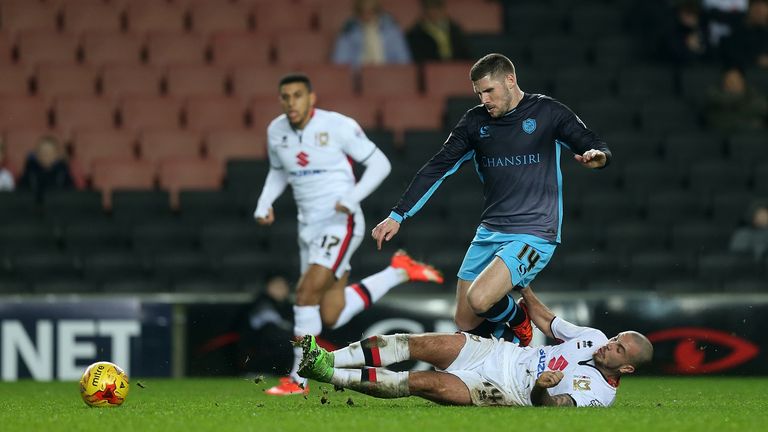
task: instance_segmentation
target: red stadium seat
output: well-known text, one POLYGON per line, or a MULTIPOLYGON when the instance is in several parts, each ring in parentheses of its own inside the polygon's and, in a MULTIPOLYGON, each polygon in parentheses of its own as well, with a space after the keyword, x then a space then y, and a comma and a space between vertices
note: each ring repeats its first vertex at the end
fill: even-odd
POLYGON ((181 111, 182 102, 174 98, 150 97, 129 97, 122 102, 120 110, 123 128, 128 130, 137 131, 148 129, 171 129, 180 127, 181 111))
POLYGON ((472 82, 470 81, 469 74, 472 64, 457 62, 455 63, 428 63, 424 65, 424 80, 427 96, 444 99, 451 96, 461 96, 470 97, 473 95, 472 82))
POLYGON ((244 129, 242 130, 223 130, 213 131, 208 134, 205 139, 205 146, 207 153, 209 159, 216 160, 224 163, 228 160, 233 159, 262 159, 266 158, 266 135, 263 131, 249 130, 244 129))
POLYGON ((40 98, 17 96, 0 97, 0 130, 15 129, 49 130, 49 122, 48 107, 44 100, 40 98))
POLYGON ((379 105, 374 101, 361 98, 352 97, 346 98, 329 98, 318 98, 317 105, 320 108, 341 113, 352 118, 358 122, 363 129, 374 129, 379 127, 379 105))
POLYGON ((157 164, 164 159, 168 158, 177 157, 192 158, 201 157, 201 137, 197 132, 178 130, 155 130, 142 133, 139 142, 139 147, 141 159, 157 164))
POLYGON ((503 19, 504 13, 500 3, 487 1, 481 2, 474 0, 450 0, 446 2, 446 8, 449 16, 456 21, 459 26, 467 33, 477 33, 500 34, 503 30, 503 19))
POLYGON ((44 64, 38 68, 37 77, 37 91, 38 95, 45 97, 69 96, 73 95, 86 96, 91 96, 96 94, 97 72, 95 68, 85 66, 73 65, 44 64))
POLYGON ((421 9, 419 2, 411 0, 392 0, 382 3, 382 9, 393 16, 402 29, 409 29, 420 15, 421 9))
POLYGON ((192 28, 193 31, 200 34, 210 34, 214 32, 225 31, 246 31, 250 29, 253 23, 251 13, 245 5, 238 4, 208 1, 199 1, 192 4, 190 8, 190 13, 192 28))
POLYGON ((244 106, 241 100, 235 98, 219 97, 193 97, 188 99, 185 105, 186 121, 187 128, 197 131, 205 132, 216 129, 233 129, 237 130, 245 127, 245 111, 244 106))
POLYGON ((117 189, 153 189, 155 182, 156 170, 152 163, 145 161, 139 161, 132 159, 108 158, 101 158, 93 161, 93 168, 92 183, 94 188, 103 192, 102 193, 104 208, 111 209, 112 199, 112 192, 117 189))
POLYGON ((318 64, 299 69, 307 74, 312 83, 313 89, 318 96, 318 101, 326 97, 337 98, 350 98, 354 96, 354 76, 352 68, 345 65, 323 64, 318 64))
POLYGON ((320 31, 330 35, 335 35, 340 32, 344 24, 351 16, 353 9, 353 0, 317 0, 315 2, 318 7, 318 27, 320 31))
POLYGON ((133 0, 127 3, 126 16, 128 29, 132 32, 140 34, 151 32, 163 31, 168 32, 181 32, 185 30, 185 26, 184 19, 185 11, 183 7, 167 2, 152 0, 133 0))
POLYGON ((255 5, 253 10, 256 24, 256 28, 259 32, 275 34, 279 33, 283 34, 287 34, 299 31, 306 31, 311 30, 315 14, 314 8, 302 4, 283 2, 277 7, 271 3, 264 3, 255 5))
POLYGON ((27 70, 21 67, 15 66, 5 65, 0 67, 0 90, 0 96, 27 96, 30 92, 30 76, 27 70))
POLYGON ((147 43, 148 51, 148 60, 151 65, 158 66, 181 65, 196 65, 205 63, 206 57, 206 38, 200 35, 177 33, 160 32, 149 34, 147 43))
POLYGON ((97 31, 84 33, 82 46, 83 44, 84 61, 88 64, 97 66, 110 65, 137 65, 142 61, 143 39, 139 36, 132 34, 97 31))
POLYGON ((212 66, 173 66, 168 69, 166 77, 168 94, 172 96, 223 96, 225 92, 226 73, 223 69, 212 66))
POLYGON ((224 170, 222 165, 218 161, 195 158, 178 158, 176 159, 167 159, 161 163, 159 173, 159 181, 161 188, 168 190, 171 197, 171 208, 178 208, 179 198, 179 192, 184 189, 203 190, 215 190, 220 188, 224 177, 224 170))
POLYGON ((249 109, 251 116, 252 129, 265 134, 269 123, 282 113, 280 106, 276 98, 256 98, 251 103, 249 109))
POLYGON ((111 129, 115 127, 116 105, 113 100, 92 96, 69 96, 58 98, 54 104, 54 120, 55 128, 66 137, 76 130, 93 129, 111 129))
POLYGON ((272 54, 272 44, 269 38, 265 35, 246 33, 234 33, 228 32, 215 34, 212 38, 212 51, 213 61, 216 65, 228 67, 251 65, 264 66, 270 63, 272 54))
POLYGON ((439 100, 432 98, 413 97, 407 98, 389 98, 384 100, 382 108, 382 119, 384 127, 393 130, 397 133, 401 133, 407 129, 429 130, 442 129, 442 104, 439 100))
POLYGON ((277 102, 278 94, 278 85, 280 78, 286 74, 285 68, 273 67, 241 66, 234 69, 232 76, 233 94, 239 98, 245 100, 254 97, 273 97, 277 102))
POLYGON ((0 14, 2 17, 2 29, 5 34, 14 34, 21 31, 37 30, 52 31, 56 31, 56 21, 57 11, 55 7, 41 2, 26 0, 5 0, 0 5, 0 14))
POLYGON ((12 43, 10 38, 5 35, 0 34, 0 65, 9 65, 12 61, 11 55, 12 53, 12 43))
POLYGON ((35 150, 41 137, 48 135, 56 135, 44 129, 32 129, 25 128, 21 129, 14 129, 6 130, 3 135, 3 139, 5 147, 7 166, 11 171, 20 175, 23 171, 24 165, 29 154, 35 150))
POLYGON ((104 68, 101 79, 102 87, 102 92, 105 96, 112 97, 139 96, 159 96, 160 92, 160 85, 162 74, 160 70, 156 68, 145 66, 111 65, 104 68))
POLYGON ((278 63, 284 66, 289 66, 323 64, 329 62, 331 47, 331 41, 329 37, 323 33, 311 32, 301 32, 275 33, 275 39, 276 55, 278 63), (301 50, 296 48, 301 46, 301 50))
POLYGON ((75 1, 68 1, 64 4, 63 15, 64 30, 76 34, 88 31, 107 31, 116 32, 121 30, 121 12, 119 8, 111 4, 98 0, 79 0, 75 1))
POLYGON ((418 72, 416 66, 412 65, 380 65, 378 66, 363 66, 361 69, 361 85, 362 95, 366 97, 383 97, 414 96, 419 93, 418 86, 418 72))
POLYGON ((135 159, 135 148, 136 138, 134 133, 127 131, 105 130, 86 130, 76 132, 72 140, 73 154, 73 161, 72 165, 77 168, 84 177, 91 177, 96 167, 93 161, 107 159, 131 160, 135 159))
POLYGON ((18 43, 19 63, 31 66, 43 63, 75 63, 77 60, 77 52, 79 43, 78 39, 75 35, 43 31, 31 31, 21 33, 18 38, 18 43))

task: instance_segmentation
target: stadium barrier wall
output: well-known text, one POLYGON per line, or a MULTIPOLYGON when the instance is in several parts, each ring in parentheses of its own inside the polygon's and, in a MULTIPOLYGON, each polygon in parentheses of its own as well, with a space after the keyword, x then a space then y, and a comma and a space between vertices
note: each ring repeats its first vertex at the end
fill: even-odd
MULTIPOLYGON (((85 366, 97 360, 114 361, 136 377, 239 375, 246 373, 282 374, 290 365, 290 328, 277 326, 269 335, 251 333, 248 324, 250 295, 158 296, 86 299, 49 297, 0 299, 0 378, 5 381, 29 378, 37 380, 77 380, 85 366)), ((576 294, 540 293, 540 297, 560 316, 574 323, 601 329, 609 336, 629 328, 645 333, 655 343, 656 353, 653 366, 644 373, 664 375, 768 375, 768 295, 663 296, 633 292, 604 294, 596 293, 576 294)), ((453 296, 444 294, 424 296, 395 294, 387 297, 340 329, 322 333, 320 340, 329 349, 375 334, 441 332, 455 332, 452 320, 453 296)), ((429 365, 406 361, 394 369, 426 369, 429 365)), ((543 335, 537 332, 533 344, 548 343, 543 335)))

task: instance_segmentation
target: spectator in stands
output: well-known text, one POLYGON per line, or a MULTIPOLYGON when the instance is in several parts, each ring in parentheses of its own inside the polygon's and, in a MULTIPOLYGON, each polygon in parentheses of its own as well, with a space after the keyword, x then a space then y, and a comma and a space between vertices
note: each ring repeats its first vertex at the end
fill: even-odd
POLYGON ((726 131, 758 130, 766 128, 766 118, 768 114, 768 102, 765 96, 753 88, 747 86, 743 72, 737 68, 729 68, 724 71, 720 88, 711 91, 706 102, 705 115, 708 125, 714 128, 726 131))
POLYGON ((354 0, 354 14, 344 25, 336 40, 332 58, 333 62, 339 64, 345 64, 357 67, 362 65, 377 64, 405 64, 411 62, 411 56, 402 31, 392 16, 382 11, 378 0, 354 0))
POLYGON ((15 184, 13 176, 7 168, 6 169, 4 164, 5 160, 5 155, 4 144, 2 140, 0 140, 0 191, 11 191, 15 188, 15 184))
POLYGON ((18 187, 21 190, 31 190, 37 196, 38 200, 42 199, 46 191, 58 189, 73 189, 74 183, 68 163, 65 159, 57 139, 51 136, 43 136, 40 140, 35 151, 30 154, 26 162, 23 173, 20 179, 18 187))
POLYGON ((768 0, 751 0, 749 6, 747 17, 740 26, 735 29, 732 35, 723 42, 723 49, 726 63, 744 68, 756 66, 761 68, 768 69, 768 0))
POLYGON ((293 350, 289 341, 293 338, 293 314, 292 303, 289 298, 290 289, 288 281, 283 276, 276 276, 269 279, 264 290, 256 296, 241 327, 241 338, 239 343, 240 363, 244 370, 250 372, 275 373, 285 373, 290 369, 293 359, 293 350), (273 369, 277 364, 279 371, 273 369))
POLYGON ((446 10, 444 0, 421 0, 422 12, 420 18, 407 33, 407 40, 412 55, 415 62, 462 60, 471 58, 467 46, 466 37, 459 25, 449 18, 446 10))
POLYGON ((749 208, 747 218, 751 225, 737 229, 731 237, 730 248, 732 252, 752 254, 756 260, 760 260, 768 255, 768 201, 764 200, 754 202, 749 208))
POLYGON ((702 3, 708 27, 707 31, 709 38, 709 44, 714 47, 719 47, 722 39, 731 35, 733 31, 743 19, 748 9, 749 0, 703 0, 702 3))
POLYGON ((706 33, 705 24, 701 15, 699 0, 683 0, 675 5, 669 22, 666 26, 662 26, 662 34, 661 38, 665 54, 672 63, 686 64, 702 60, 707 56, 709 48, 706 33))

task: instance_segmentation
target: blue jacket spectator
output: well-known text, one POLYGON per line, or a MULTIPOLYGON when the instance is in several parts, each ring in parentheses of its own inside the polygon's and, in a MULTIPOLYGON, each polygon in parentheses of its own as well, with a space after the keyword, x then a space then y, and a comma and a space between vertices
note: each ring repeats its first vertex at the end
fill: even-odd
POLYGON ((388 14, 381 11, 378 0, 356 0, 354 6, 354 16, 347 21, 337 37, 332 57, 333 63, 350 65, 356 67, 369 64, 405 64, 411 62, 411 56, 403 32, 395 20, 388 14))

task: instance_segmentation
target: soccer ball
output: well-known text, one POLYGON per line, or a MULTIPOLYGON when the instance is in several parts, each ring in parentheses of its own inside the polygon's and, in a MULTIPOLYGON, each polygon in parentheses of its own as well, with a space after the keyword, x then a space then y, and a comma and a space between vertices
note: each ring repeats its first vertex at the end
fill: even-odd
POLYGON ((115 407, 121 405, 125 400, 129 391, 129 383, 127 374, 119 367, 112 363, 103 361, 94 363, 87 367, 80 381, 80 393, 82 398, 86 404, 92 407, 115 407))

